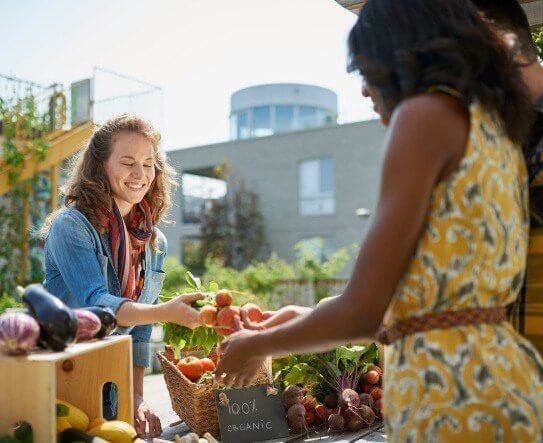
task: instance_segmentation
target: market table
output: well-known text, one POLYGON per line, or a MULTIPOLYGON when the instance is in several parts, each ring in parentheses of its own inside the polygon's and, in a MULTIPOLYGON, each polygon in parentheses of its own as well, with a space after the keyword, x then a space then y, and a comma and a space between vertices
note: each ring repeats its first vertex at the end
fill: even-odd
MULTIPOLYGON (((161 419, 164 431, 161 438, 165 440, 173 440, 176 434, 183 435, 190 431, 185 424, 181 422, 171 407, 171 403, 164 379, 163 374, 145 376, 144 381, 144 395, 147 402, 155 411, 161 419)), ((383 442, 387 441, 382 424, 377 424, 371 428, 353 433, 328 434, 324 433, 317 434, 313 432, 308 435, 298 436, 294 436, 284 439, 267 441, 267 443, 321 442, 324 443, 383 442)), ((152 442, 152 438, 147 441, 152 442)))
MULTIPOLYGON (((293 436, 284 439, 268 440, 260 443, 297 443, 308 442, 339 443, 387 442, 382 423, 378 423, 371 428, 356 432, 331 434, 324 431, 318 432, 312 431, 306 434, 293 436)), ((175 435, 183 435, 191 432, 184 423, 180 423, 175 426, 170 426, 165 428, 161 438, 165 440, 169 440, 173 441, 175 435)))

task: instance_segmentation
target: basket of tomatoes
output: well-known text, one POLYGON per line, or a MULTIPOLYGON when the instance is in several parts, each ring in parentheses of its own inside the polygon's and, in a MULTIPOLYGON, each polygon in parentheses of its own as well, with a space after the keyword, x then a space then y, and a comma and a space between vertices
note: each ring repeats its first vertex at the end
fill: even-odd
MULTIPOLYGON (((228 291, 222 290, 212 294, 208 293, 207 299, 196 306, 200 311, 200 318, 203 326, 181 337, 183 344, 174 352, 173 347, 168 347, 157 355, 161 363, 165 380, 170 396, 173 409, 192 431, 200 435, 208 432, 217 437, 220 437, 217 409, 215 402, 214 390, 219 387, 214 378, 215 366, 217 362, 216 348, 223 336, 228 335, 236 330, 233 324, 240 325, 239 311, 253 310, 255 305, 240 308, 231 305, 232 298, 228 291), (183 355, 179 354, 180 347, 183 351, 183 355)), ((271 359, 267 359, 252 384, 266 384, 272 382, 271 359)), ((171 342, 176 341, 172 339, 165 342, 171 342)), ((179 343, 179 334, 176 339, 179 343)))

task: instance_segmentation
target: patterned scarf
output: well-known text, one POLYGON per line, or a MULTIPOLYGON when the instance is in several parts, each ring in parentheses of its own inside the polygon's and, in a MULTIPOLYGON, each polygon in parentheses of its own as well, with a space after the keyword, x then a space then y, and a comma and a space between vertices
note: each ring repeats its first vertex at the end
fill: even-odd
POLYGON ((105 213, 101 211, 96 211, 96 215, 101 225, 109 234, 109 243, 113 261, 113 265, 120 283, 122 296, 137 301, 143 289, 145 268, 145 246, 149 241, 153 232, 152 218, 149 204, 145 199, 133 207, 127 218, 128 222, 126 224, 114 200, 112 198, 112 210, 105 213))

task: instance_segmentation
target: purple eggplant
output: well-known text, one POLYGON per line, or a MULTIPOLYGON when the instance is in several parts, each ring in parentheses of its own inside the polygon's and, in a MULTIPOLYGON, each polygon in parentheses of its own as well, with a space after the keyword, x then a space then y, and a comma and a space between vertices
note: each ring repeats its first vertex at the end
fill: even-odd
POLYGON ((80 341, 90 340, 96 337, 101 328, 101 322, 97 315, 96 315, 90 311, 83 309, 74 309, 78 322, 78 331, 77 340, 80 341))
POLYGON ((36 346, 40 333, 40 329, 36 320, 29 315, 22 312, 8 312, 0 315, 0 351, 12 355, 20 355, 26 353, 36 346))
POLYGON ((22 298, 24 302, 29 309, 30 314, 36 319, 40 326, 40 333, 39 344, 44 347, 50 348, 54 351, 63 351, 67 346, 75 341, 77 336, 78 324, 77 318, 74 312, 59 299, 50 293, 41 284, 31 284, 25 288, 22 298))
POLYGON ((117 323, 115 315, 112 309, 108 307, 102 306, 93 306, 89 307, 81 308, 81 309, 89 311, 97 315, 101 322, 101 327, 100 331, 96 334, 96 338, 100 339, 107 335, 112 334, 115 330, 117 326, 117 323))

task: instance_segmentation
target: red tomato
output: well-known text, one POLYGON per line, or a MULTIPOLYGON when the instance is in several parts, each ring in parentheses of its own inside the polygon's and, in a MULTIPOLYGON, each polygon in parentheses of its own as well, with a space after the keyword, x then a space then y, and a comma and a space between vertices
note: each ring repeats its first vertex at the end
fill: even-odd
POLYGON ((190 380, 194 382, 199 379, 202 375, 204 371, 203 366, 200 360, 195 357, 189 356, 182 359, 181 358, 177 364, 177 367, 181 372, 184 375, 190 380))
POLYGON ((215 363, 209 358, 203 358, 199 360, 202 364, 204 373, 205 372, 210 371, 214 371, 215 369, 215 363))

